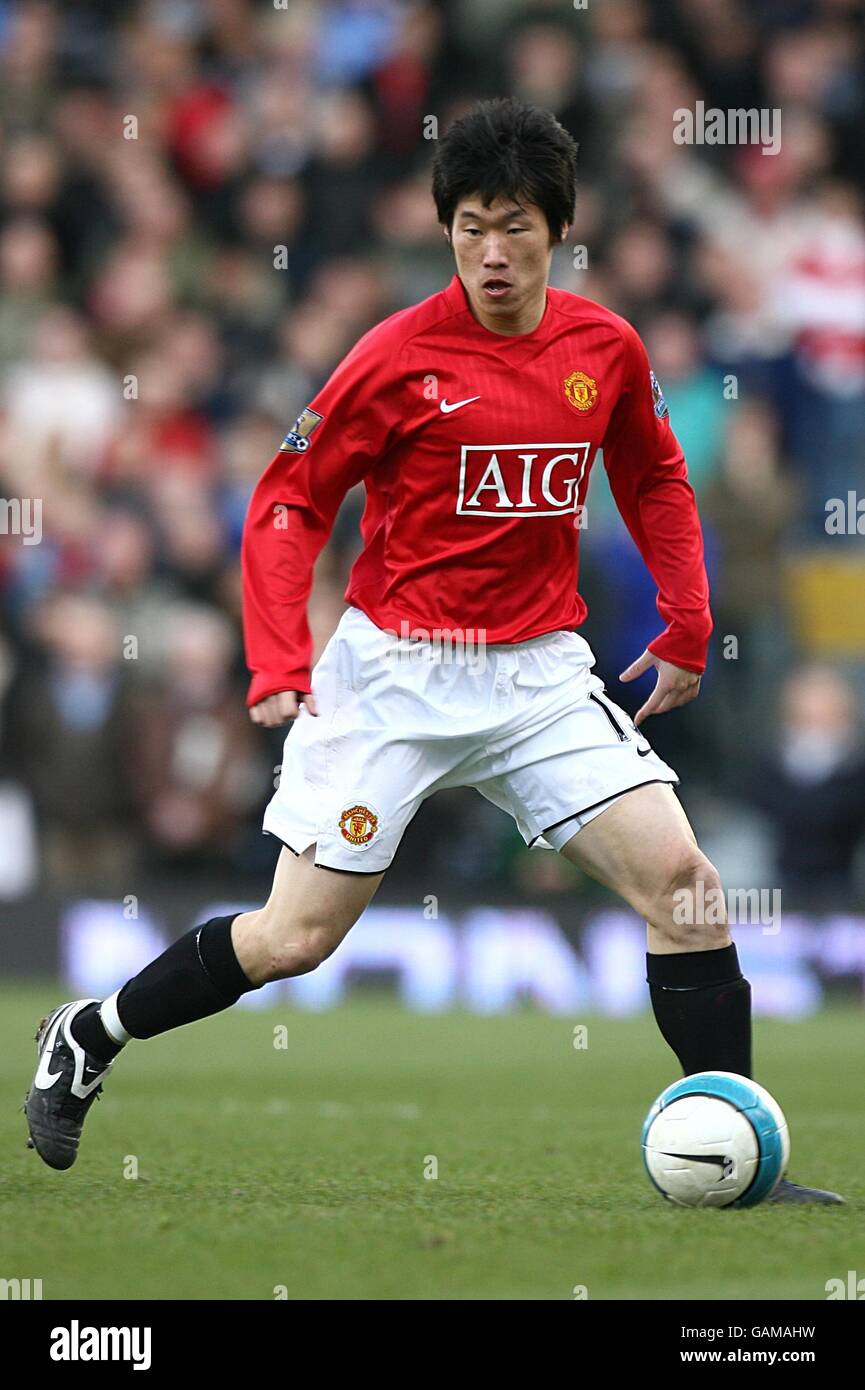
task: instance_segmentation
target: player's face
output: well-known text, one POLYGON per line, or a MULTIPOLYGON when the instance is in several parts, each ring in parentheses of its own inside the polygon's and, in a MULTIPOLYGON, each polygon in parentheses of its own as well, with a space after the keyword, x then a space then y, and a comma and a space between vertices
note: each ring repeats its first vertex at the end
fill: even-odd
POLYGON ((486 209, 479 195, 462 199, 455 210, 451 233, 451 242, 455 255, 457 272, 465 288, 475 315, 481 323, 492 331, 508 334, 530 332, 537 326, 544 312, 546 289, 554 245, 544 213, 534 204, 498 198, 486 209))

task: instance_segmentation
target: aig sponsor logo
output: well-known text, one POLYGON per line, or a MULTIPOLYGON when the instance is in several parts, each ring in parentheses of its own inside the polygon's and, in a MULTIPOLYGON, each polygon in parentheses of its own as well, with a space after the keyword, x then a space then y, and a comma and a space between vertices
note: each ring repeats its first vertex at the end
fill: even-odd
POLYGON ((456 514, 510 518, 516 516, 534 517, 562 515, 577 512, 579 489, 587 467, 591 444, 586 442, 575 444, 516 444, 462 445, 456 514))

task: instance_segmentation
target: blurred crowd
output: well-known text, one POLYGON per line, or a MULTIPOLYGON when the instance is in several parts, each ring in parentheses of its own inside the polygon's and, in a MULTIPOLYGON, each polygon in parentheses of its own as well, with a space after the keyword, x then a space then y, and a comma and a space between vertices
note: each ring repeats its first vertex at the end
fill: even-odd
MULTIPOLYGON (((821 905, 863 905, 865 577, 855 518, 840 535, 826 531, 827 500, 865 497, 865 35, 861 0, 595 0, 583 8, 549 0, 284 0, 77 0, 77 4, 0 2, 0 492, 41 502, 39 538, 0 533, 0 895, 21 891, 22 864, 33 861, 35 881, 122 892, 141 869, 264 876, 277 850, 259 832, 284 738, 248 722, 240 622, 239 543, 248 496, 292 421, 367 327, 445 286, 454 270, 428 192, 434 134, 481 97, 510 93, 552 109, 581 145, 578 214, 568 245, 555 253, 552 282, 624 313, 644 336, 690 468, 706 531, 716 630, 701 699, 652 723, 650 738, 683 776, 682 796, 706 836, 728 847, 735 882, 737 846, 762 847, 754 871, 821 905), (674 142, 673 111, 709 107, 781 110, 781 150, 674 142)), ((574 875, 555 855, 526 851, 505 816, 469 791, 442 794, 419 813, 392 871, 395 883, 445 870, 468 890, 561 891, 574 875)), ((612 696, 633 709, 646 695, 614 679, 659 630, 653 586, 595 468, 580 584, 591 609, 585 631, 612 696)), ((338 621, 347 571, 357 551, 362 494, 353 492, 318 567, 310 617, 319 651, 338 621)))

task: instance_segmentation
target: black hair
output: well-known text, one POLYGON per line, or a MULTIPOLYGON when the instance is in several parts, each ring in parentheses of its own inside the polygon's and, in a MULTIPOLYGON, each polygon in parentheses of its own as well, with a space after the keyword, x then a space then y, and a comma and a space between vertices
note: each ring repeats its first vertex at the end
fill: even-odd
POLYGON ((432 189, 439 221, 450 231, 456 208, 461 200, 478 192, 486 208, 498 197, 529 201, 544 211, 552 239, 559 241, 563 228, 573 222, 578 145, 550 111, 510 98, 499 98, 480 102, 472 111, 453 122, 440 142, 433 162, 432 189))

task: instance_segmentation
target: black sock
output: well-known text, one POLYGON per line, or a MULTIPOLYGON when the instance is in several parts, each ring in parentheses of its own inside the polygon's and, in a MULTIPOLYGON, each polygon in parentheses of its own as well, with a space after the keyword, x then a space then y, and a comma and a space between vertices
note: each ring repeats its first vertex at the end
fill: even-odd
POLYGON ((144 1039, 222 1011, 235 1003, 243 993, 259 987, 251 984, 238 962, 231 940, 231 926, 236 914, 214 919, 184 935, 124 986, 117 997, 117 1013, 123 1027, 133 1038, 144 1039))
POLYGON ((121 1051, 124 1044, 116 1042, 107 1032, 101 1019, 99 1003, 92 1003, 85 1008, 73 1019, 70 1030, 76 1041, 96 1060, 107 1064, 121 1051))
POLYGON ((706 1070, 723 1070, 751 1077, 751 988, 741 972, 735 945, 724 948, 671 955, 647 953, 647 976, 656 1021, 663 1036, 677 1056, 685 1075, 706 1070))

